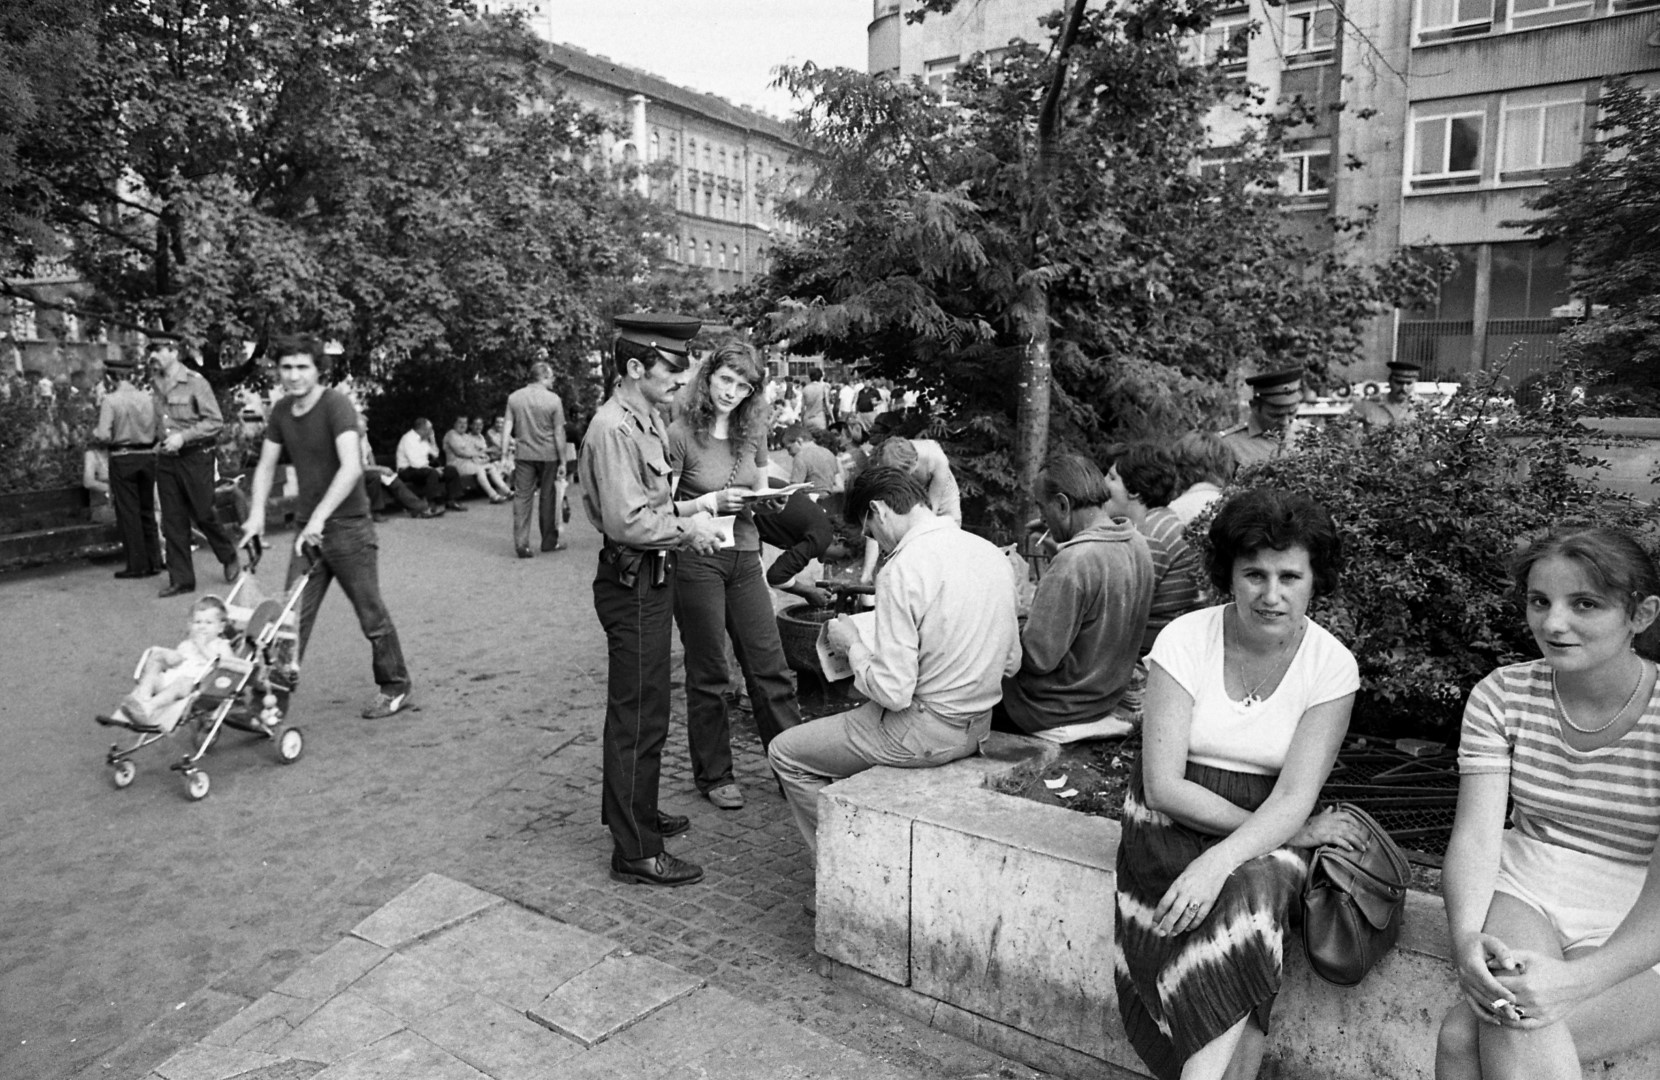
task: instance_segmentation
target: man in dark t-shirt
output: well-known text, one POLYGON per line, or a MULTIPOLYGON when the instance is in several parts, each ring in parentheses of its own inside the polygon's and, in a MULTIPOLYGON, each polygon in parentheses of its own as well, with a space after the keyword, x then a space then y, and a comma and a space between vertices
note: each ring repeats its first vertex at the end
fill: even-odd
POLYGON ((302 522, 287 576, 290 587, 305 568, 305 556, 311 557, 311 575, 299 602, 299 654, 303 657, 320 603, 332 581, 338 580, 357 613, 362 631, 370 643, 377 696, 360 714, 368 719, 392 716, 407 707, 411 685, 397 632, 382 599, 378 579, 378 543, 363 482, 357 411, 346 396, 320 383, 332 366, 332 360, 313 336, 279 336, 271 349, 286 396, 272 408, 253 482, 250 513, 243 531, 242 544, 263 533, 266 507, 279 461, 285 449, 297 473, 296 521, 302 522))

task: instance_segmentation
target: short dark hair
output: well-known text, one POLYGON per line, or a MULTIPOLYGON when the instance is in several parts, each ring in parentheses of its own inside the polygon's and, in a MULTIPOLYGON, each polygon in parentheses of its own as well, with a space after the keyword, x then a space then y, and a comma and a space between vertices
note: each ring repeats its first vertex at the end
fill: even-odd
POLYGON ((298 332, 277 334, 271 339, 268 352, 273 362, 279 362, 284 356, 307 355, 311 357, 319 373, 326 376, 332 373, 334 362, 333 356, 325 351, 324 343, 316 334, 298 332))
POLYGON ((824 374, 823 369, 815 366, 809 369, 809 373, 812 379, 816 381, 822 379, 824 374))
POLYGON ((532 363, 529 372, 530 380, 539 382, 542 380, 552 378, 554 373, 552 365, 544 360, 539 360, 532 363))
POLYGON ((1098 507, 1105 504, 1110 496, 1103 473, 1095 463, 1080 454, 1058 454, 1049 458, 1037 476, 1033 494, 1040 502, 1050 502, 1060 495, 1065 495, 1074 507, 1098 507))
POLYGON ((799 424, 790 424, 783 429, 780 436, 781 441, 786 445, 799 439, 809 442, 815 441, 810 430, 799 424))
MULTIPOLYGON (((1513 556, 1510 563, 1511 576, 1517 599, 1525 605, 1529 573, 1537 563, 1549 557, 1560 557, 1572 561, 1582 569, 1594 587, 1612 603, 1618 603, 1629 617, 1634 615, 1638 605, 1645 597, 1660 595, 1660 577, 1653 560, 1629 533, 1615 528, 1590 526, 1561 526, 1535 537, 1513 556)), ((1660 619, 1635 639, 1634 645, 1641 654, 1651 659, 1660 657, 1660 619)))
POLYGON ((1116 458, 1114 465, 1127 491, 1136 496, 1149 508, 1165 507, 1178 490, 1180 475, 1172 456, 1161 446, 1148 440, 1129 444, 1116 458))
POLYGON ((1202 481, 1224 486, 1232 477, 1237 468, 1237 460, 1224 442, 1216 435, 1206 432, 1189 432, 1178 438, 1169 450, 1180 476, 1180 482, 1184 489, 1202 481))
POLYGON ((845 495, 843 517, 854 528, 861 527, 872 503, 879 500, 896 514, 905 514, 915 507, 927 504, 927 493, 921 484, 905 470, 885 466, 873 465, 860 472, 845 495))
POLYGON ((1210 582, 1223 597, 1231 594, 1233 569, 1239 559, 1267 549, 1282 551, 1301 545, 1309 554, 1316 597, 1334 594, 1339 584, 1343 563, 1341 537, 1330 515, 1309 496, 1270 488, 1258 488, 1239 493, 1224 502, 1210 526, 1206 568, 1210 582))

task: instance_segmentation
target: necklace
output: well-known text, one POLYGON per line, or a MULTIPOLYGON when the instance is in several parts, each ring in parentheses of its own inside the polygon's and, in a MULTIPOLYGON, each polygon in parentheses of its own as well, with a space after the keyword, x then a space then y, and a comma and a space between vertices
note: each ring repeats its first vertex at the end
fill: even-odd
MULTIPOLYGON (((1239 701, 1234 703, 1236 708, 1242 712, 1248 711, 1261 704, 1264 699, 1258 693, 1279 671, 1289 646, 1300 639, 1305 625, 1300 623, 1295 633, 1289 638, 1281 643, 1265 675, 1252 686, 1239 701)), ((1245 684, 1245 666, 1242 658, 1238 665, 1238 676, 1241 687, 1245 684)))
POLYGON ((1618 723, 1626 714, 1636 700, 1647 675, 1647 661, 1640 661, 1640 668, 1638 678, 1630 694, 1618 712, 1602 725, 1594 727, 1584 727, 1575 722, 1571 717, 1557 690, 1556 674, 1553 668, 1551 675, 1551 685, 1554 703, 1564 722, 1573 730, 1582 734, 1593 735, 1603 732, 1618 723))

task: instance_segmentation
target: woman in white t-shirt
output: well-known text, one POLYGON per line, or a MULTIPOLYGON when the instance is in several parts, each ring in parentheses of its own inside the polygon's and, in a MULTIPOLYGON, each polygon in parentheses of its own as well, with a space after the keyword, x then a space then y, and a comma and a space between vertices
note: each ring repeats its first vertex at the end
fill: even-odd
POLYGON ((1514 559, 1513 576, 1542 658, 1497 669, 1475 688, 1466 705, 1459 751, 1460 798, 1442 880, 1454 960, 1463 997, 1445 1017, 1437 1046, 1438 1080, 1581 1077, 1581 1061, 1600 1060, 1660 1038, 1660 878, 1656 871, 1660 818, 1660 709, 1653 658, 1660 653, 1660 574, 1639 545, 1623 532, 1602 528, 1560 529, 1532 542, 1514 559))
POLYGON ((1330 843, 1357 848, 1366 841, 1361 826, 1342 813, 1314 813, 1315 802, 1345 734, 1359 681, 1356 661, 1344 646, 1305 614, 1312 599, 1336 590, 1341 567, 1341 542, 1330 516, 1308 497, 1259 488, 1231 498, 1209 528, 1208 577, 1233 602, 1180 615, 1161 632, 1149 656, 1142 757, 1126 796, 1117 866, 1115 983, 1121 1016, 1132 1044, 1158 1080, 1256 1077, 1265 1048, 1270 1008, 1279 988, 1286 929, 1307 868, 1299 849, 1330 843))

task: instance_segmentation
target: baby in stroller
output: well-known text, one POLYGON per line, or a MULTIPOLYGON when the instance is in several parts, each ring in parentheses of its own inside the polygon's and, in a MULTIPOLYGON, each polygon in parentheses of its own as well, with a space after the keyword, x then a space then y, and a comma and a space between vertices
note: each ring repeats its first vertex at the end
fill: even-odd
POLYGON ((232 643, 224 636, 229 616, 225 602, 216 596, 208 595, 196 600, 191 607, 188 637, 173 649, 158 646, 147 649, 137 687, 120 704, 111 718, 130 726, 171 730, 182 716, 182 710, 166 708, 189 696, 200 678, 220 659, 233 656, 232 643))

